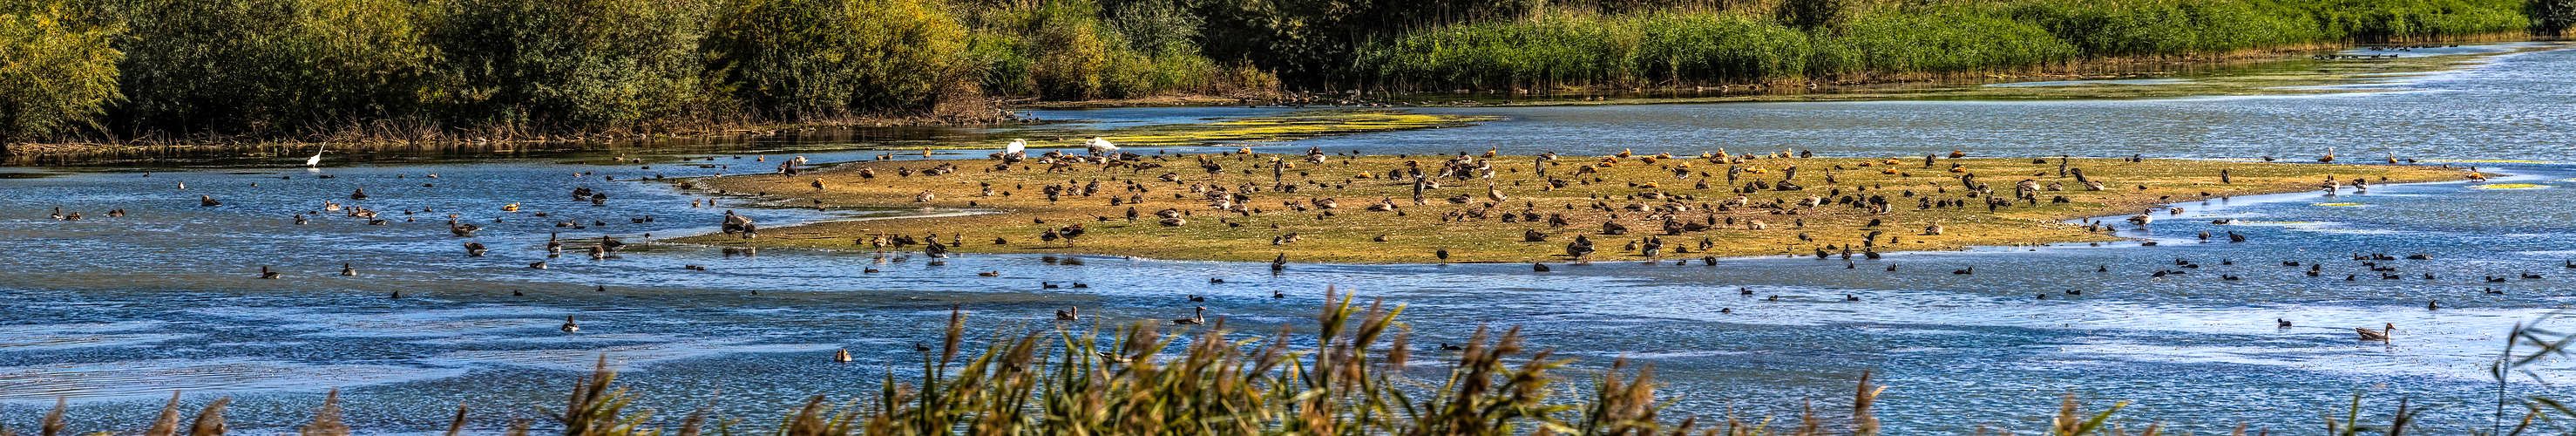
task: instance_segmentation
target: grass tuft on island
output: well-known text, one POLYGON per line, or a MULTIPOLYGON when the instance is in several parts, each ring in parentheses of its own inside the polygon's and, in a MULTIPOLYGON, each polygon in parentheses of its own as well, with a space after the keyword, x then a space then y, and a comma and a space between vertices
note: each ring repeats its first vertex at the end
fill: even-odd
POLYGON ((1968 247, 2119 240, 2108 231, 2130 223, 2070 224, 2067 220, 2143 213, 2158 219, 2205 199, 2317 190, 2330 181, 2340 185, 2454 181, 2474 174, 2449 167, 2118 158, 1980 158, 1953 151, 1936 155, 1871 158, 1796 157, 1800 153, 1673 155, 1623 152, 1613 156, 1392 155, 1254 154, 1249 149, 1221 153, 1152 155, 1114 162, 1034 156, 1013 164, 997 159, 857 162, 799 174, 738 175, 686 181, 681 187, 793 207, 897 209, 909 212, 889 217, 811 223, 762 230, 757 238, 712 234, 681 239, 691 243, 878 251, 916 251, 935 241, 954 253, 1084 253, 1184 260, 1403 263, 1466 262, 1671 261, 1713 257, 1772 255, 1864 256, 1872 252, 1951 250, 1968 247), (1577 258, 1568 246, 1579 238, 1592 242, 1593 251, 1577 258))

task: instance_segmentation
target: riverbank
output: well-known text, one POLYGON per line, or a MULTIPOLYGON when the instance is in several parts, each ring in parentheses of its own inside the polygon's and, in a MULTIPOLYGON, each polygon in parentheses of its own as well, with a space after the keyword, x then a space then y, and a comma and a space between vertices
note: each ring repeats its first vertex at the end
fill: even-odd
MULTIPOLYGON (((1386 108, 1431 107, 1529 106, 1937 99, 2033 100, 2166 98, 2192 96, 2321 94, 2371 91, 2368 85, 2418 74, 2466 68, 2500 55, 2565 48, 2562 42, 2512 42, 2502 34, 2473 40, 2506 43, 2474 46, 2429 46, 2424 48, 2458 50, 2386 58, 2317 59, 2321 46, 2248 50, 2205 56, 2112 58, 2046 68, 1941 75, 1897 74, 1831 81, 1776 81, 1768 83, 1621 89, 1570 87, 1539 94, 1497 90, 1456 93, 1357 94, 1280 93, 1268 99, 1199 95, 1023 103, 1009 108, 931 116, 878 116, 833 118, 796 123, 721 123, 692 128, 570 134, 542 134, 498 131, 479 134, 424 128, 355 126, 301 140, 230 137, 157 138, 87 142, 24 142, 0 144, 0 153, 10 165, 61 165, 101 159, 286 156, 327 146, 337 151, 363 153, 441 152, 499 154, 533 150, 695 144, 839 130, 921 127, 1032 126, 1046 122, 1017 115, 1016 110, 1213 106, 1255 104, 1384 113, 1386 108), (2047 86, 1995 86, 2048 80, 2047 86)), ((1297 125, 1283 136, 1246 128, 1234 135, 1172 135, 1168 132, 1213 129, 1203 125, 1174 125, 1068 132, 1067 137, 1103 136, 1135 145, 1200 145, 1231 141, 1264 141, 1412 128, 1408 126, 1371 126, 1369 121, 1290 115, 1217 121, 1207 125, 1297 125), (1341 121, 1348 126, 1322 126, 1341 121)), ((1475 120, 1443 119, 1418 123, 1433 128, 1475 120)))
POLYGON ((1593 157, 1465 156, 1454 162, 1468 177, 1432 177, 1417 196, 1408 168, 1438 173, 1451 162, 1448 156, 1324 156, 1320 165, 1300 155, 1222 153, 1154 156, 1111 165, 1024 163, 1005 165, 993 160, 856 162, 806 174, 727 176, 690 181, 687 187, 717 194, 749 194, 760 201, 794 207, 920 209, 924 213, 969 210, 979 213, 814 223, 762 230, 757 238, 711 235, 679 239, 689 243, 874 251, 918 251, 903 240, 949 244, 947 251, 994 253, 1080 253, 1191 260, 1375 263, 1635 261, 1771 255, 1832 255, 2115 240, 2104 226, 2071 225, 2064 220, 2151 210, 2151 217, 2167 216, 2162 204, 2234 196, 2314 190, 2326 181, 2396 183, 2462 180, 2467 171, 2433 166, 2298 164, 2200 160, 2061 158, 1798 158, 1772 154, 1726 158, 1635 154, 1593 157), (1578 257, 1568 244, 1588 239, 1594 249, 1578 257))

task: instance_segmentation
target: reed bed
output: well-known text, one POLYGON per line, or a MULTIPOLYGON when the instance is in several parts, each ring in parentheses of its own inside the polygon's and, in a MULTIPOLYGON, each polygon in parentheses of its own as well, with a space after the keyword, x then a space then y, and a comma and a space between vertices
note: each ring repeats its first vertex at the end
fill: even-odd
MULTIPOLYGON (((1351 296, 1330 289, 1309 333, 1284 327, 1267 337, 1240 337, 1220 319, 1200 328, 1169 329, 1159 323, 1138 323, 1107 332, 1061 324, 1052 329, 992 340, 979 350, 968 350, 964 310, 952 310, 941 344, 921 357, 919 379, 904 381, 889 373, 877 392, 845 400, 821 394, 769 421, 728 419, 701 409, 673 421, 632 405, 640 394, 622 387, 603 356, 593 371, 574 380, 561 408, 539 407, 535 416, 496 424, 467 422, 467 406, 459 406, 443 434, 458 435, 477 428, 500 428, 509 436, 558 431, 568 436, 759 433, 798 436, 837 435, 1020 434, 1038 435, 1223 434, 1447 435, 1527 434, 1772 436, 1873 435, 1882 431, 1874 406, 1886 389, 1864 372, 1854 388, 1849 409, 1828 417, 1809 404, 1798 417, 1690 417, 1667 413, 1652 367, 1618 360, 1573 398, 1557 398, 1573 360, 1530 348, 1517 328, 1479 328, 1439 378, 1415 378, 1407 369, 1413 358, 1407 327, 1396 319, 1406 308, 1377 301, 1361 305, 1351 296)), ((2498 394, 2493 429, 2416 429, 2420 409, 2403 400, 2384 418, 2368 418, 2357 395, 2349 409, 2320 413, 2327 435, 2398 435, 2431 431, 2500 435, 2542 434, 2556 416, 2576 416, 2576 411, 2553 399, 2505 397, 2511 378, 2531 374, 2535 362, 2565 355, 2576 337, 2528 325, 2515 327, 2494 366, 2498 394)), ((2154 435, 2168 433, 2159 422, 2132 429, 2113 418, 2128 402, 2088 410, 2069 392, 2036 435, 2154 435)), ((223 414, 231 399, 214 400, 191 415, 182 412, 176 395, 139 434, 213 436, 231 432, 223 414)), ((304 435, 351 435, 334 391, 297 432, 304 435)), ((33 430, 34 435, 117 434, 135 429, 69 429, 66 408, 59 404, 33 430)), ((1979 434, 2016 434, 2008 428, 1975 426, 1979 434)), ((2272 433, 2239 424, 2233 435, 2272 433)))

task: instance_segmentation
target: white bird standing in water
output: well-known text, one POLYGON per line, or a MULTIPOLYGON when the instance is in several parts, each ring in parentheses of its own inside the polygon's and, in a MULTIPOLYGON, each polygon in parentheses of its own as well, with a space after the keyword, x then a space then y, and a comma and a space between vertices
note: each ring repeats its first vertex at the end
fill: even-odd
POLYGON ((327 145, 317 147, 316 153, 305 161, 305 166, 309 167, 317 167, 321 160, 322 155, 325 149, 327 149, 327 145))

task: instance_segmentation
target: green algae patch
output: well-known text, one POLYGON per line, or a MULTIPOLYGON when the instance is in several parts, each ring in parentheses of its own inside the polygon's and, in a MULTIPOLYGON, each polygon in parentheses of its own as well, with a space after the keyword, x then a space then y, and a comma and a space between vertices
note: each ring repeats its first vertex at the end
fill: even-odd
POLYGON ((1552 161, 1532 156, 1325 156, 1316 164, 1303 154, 1168 154, 1114 164, 981 160, 876 161, 844 164, 797 176, 745 175, 693 180, 689 187, 712 194, 754 195, 764 202, 837 208, 904 208, 923 215, 766 228, 757 239, 712 235, 682 238, 680 242, 869 251, 921 251, 923 244, 901 245, 902 239, 943 242, 947 251, 975 253, 1080 253, 1191 260, 1394 263, 1457 262, 1570 262, 1566 244, 1582 236, 1595 244, 1586 261, 1689 261, 1707 256, 1855 254, 2116 240, 2108 231, 2130 225, 2114 219, 2091 226, 2066 220, 2149 213, 2160 218, 2205 198, 2310 191, 2327 178, 2392 183, 2464 180, 2465 170, 2418 166, 2172 160, 1984 158, 1799 158, 1773 154, 1707 157, 1692 155, 1563 156, 1552 161), (1456 158, 1467 177, 1433 177, 1417 199, 1409 168, 1438 174, 1456 158), (1043 238, 1076 226, 1078 238, 1043 238))

